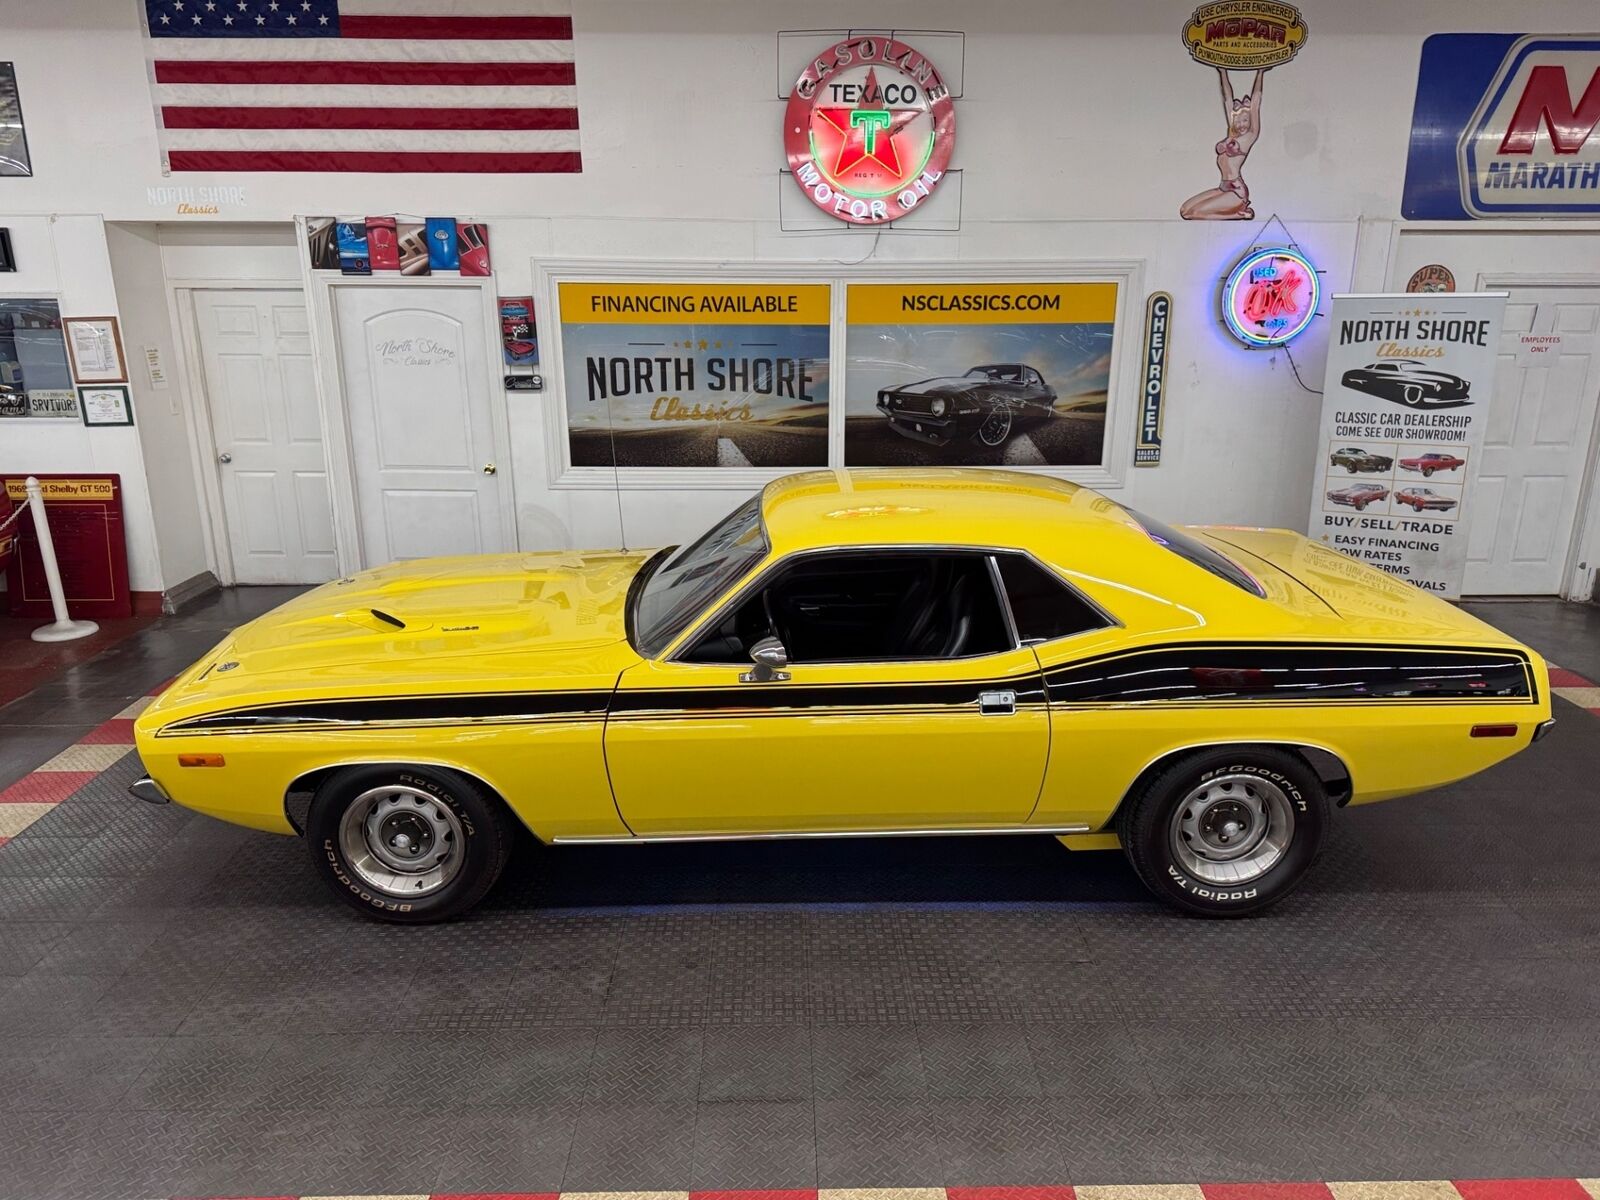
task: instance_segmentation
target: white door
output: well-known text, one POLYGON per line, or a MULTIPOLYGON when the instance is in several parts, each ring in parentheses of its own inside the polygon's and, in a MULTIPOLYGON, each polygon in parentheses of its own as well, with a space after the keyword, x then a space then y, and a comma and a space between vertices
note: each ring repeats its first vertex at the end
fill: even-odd
POLYGON ((1543 286, 1511 288, 1492 399, 1474 487, 1466 500, 1472 507, 1463 593, 1470 595, 1556 595, 1563 592, 1577 519, 1583 501, 1585 470, 1594 434, 1600 376, 1597 331, 1600 327, 1600 287, 1543 286), (1514 353, 1520 333, 1561 334, 1561 346, 1548 362, 1519 362, 1514 353))
POLYGON ((308 584, 330 581, 337 573, 327 469, 316 395, 305 300, 298 289, 194 291, 193 303, 225 525, 234 578, 239 584, 308 584))
POLYGON ((367 566, 427 556, 492 552, 511 546, 507 507, 509 471, 497 462, 492 399, 499 381, 489 370, 482 292, 476 286, 335 286, 333 290, 343 392, 348 416, 362 562, 367 566))

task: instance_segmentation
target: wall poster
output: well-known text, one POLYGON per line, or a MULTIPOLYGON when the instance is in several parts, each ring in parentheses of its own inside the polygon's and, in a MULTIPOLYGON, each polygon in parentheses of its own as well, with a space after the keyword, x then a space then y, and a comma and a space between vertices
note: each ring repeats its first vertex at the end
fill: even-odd
POLYGON ((0 298, 0 418, 46 418, 78 420, 78 407, 69 367, 58 303, 55 299, 39 298, 0 298))
POLYGON ((561 356, 571 464, 575 467, 814 467, 827 465, 831 286, 824 284, 657 282, 565 282, 558 285, 561 356))
POLYGON ((1506 294, 1501 292, 1334 296, 1310 526, 1311 538, 1449 599, 1460 595, 1473 502, 1472 491, 1493 386, 1506 294))
POLYGON ((845 462, 849 465, 934 465, 1093 466, 1105 462, 1106 409, 1119 289, 1114 282, 851 284, 847 291, 845 462))

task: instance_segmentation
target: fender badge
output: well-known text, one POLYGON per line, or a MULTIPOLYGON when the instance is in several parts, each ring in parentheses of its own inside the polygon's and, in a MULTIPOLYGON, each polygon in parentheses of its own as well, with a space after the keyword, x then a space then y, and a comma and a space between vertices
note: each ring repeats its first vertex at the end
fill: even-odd
POLYGON ((237 661, 229 661, 218 665, 215 669, 219 672, 225 672, 234 669, 240 665, 237 661))

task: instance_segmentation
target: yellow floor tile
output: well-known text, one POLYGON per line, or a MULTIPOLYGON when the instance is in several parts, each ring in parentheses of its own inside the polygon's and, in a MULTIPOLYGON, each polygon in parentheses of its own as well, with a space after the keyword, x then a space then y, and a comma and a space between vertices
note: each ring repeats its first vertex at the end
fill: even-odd
POLYGON ((1584 708, 1600 708, 1600 687, 1574 688, 1557 687, 1551 689, 1555 695, 1567 700, 1584 708))
POLYGON ((56 805, 43 803, 0 803, 0 837, 8 838, 15 837, 46 813, 53 809, 56 805))
POLYGON ((1578 1179, 1576 1182, 1590 1194, 1596 1200, 1600 1200, 1600 1179, 1578 1179))
POLYGON ((1460 1200, 1460 1193, 1449 1181, 1391 1181, 1387 1182, 1331 1182, 1327 1185, 1336 1200, 1460 1200))
POLYGON ((1150 1184, 1145 1185, 1079 1186, 1074 1189, 1078 1200, 1205 1200, 1199 1184, 1150 1184))
POLYGON ((114 765, 131 750, 129 746, 120 744, 87 744, 68 747, 42 765, 36 770, 60 772, 103 771, 114 765))
POLYGON ((134 701, 116 714, 116 719, 133 719, 139 716, 153 701, 153 697, 145 696, 134 701))

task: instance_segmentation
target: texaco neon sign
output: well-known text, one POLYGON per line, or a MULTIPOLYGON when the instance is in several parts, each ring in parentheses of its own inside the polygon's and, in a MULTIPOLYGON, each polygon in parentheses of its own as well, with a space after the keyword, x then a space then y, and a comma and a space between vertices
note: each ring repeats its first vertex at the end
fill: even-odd
POLYGON ((785 148, 793 177, 812 203, 831 216, 857 225, 893 222, 928 199, 944 177, 954 142, 955 114, 950 92, 932 63, 912 47, 892 37, 864 36, 840 41, 810 62, 795 84, 785 112, 785 148))

